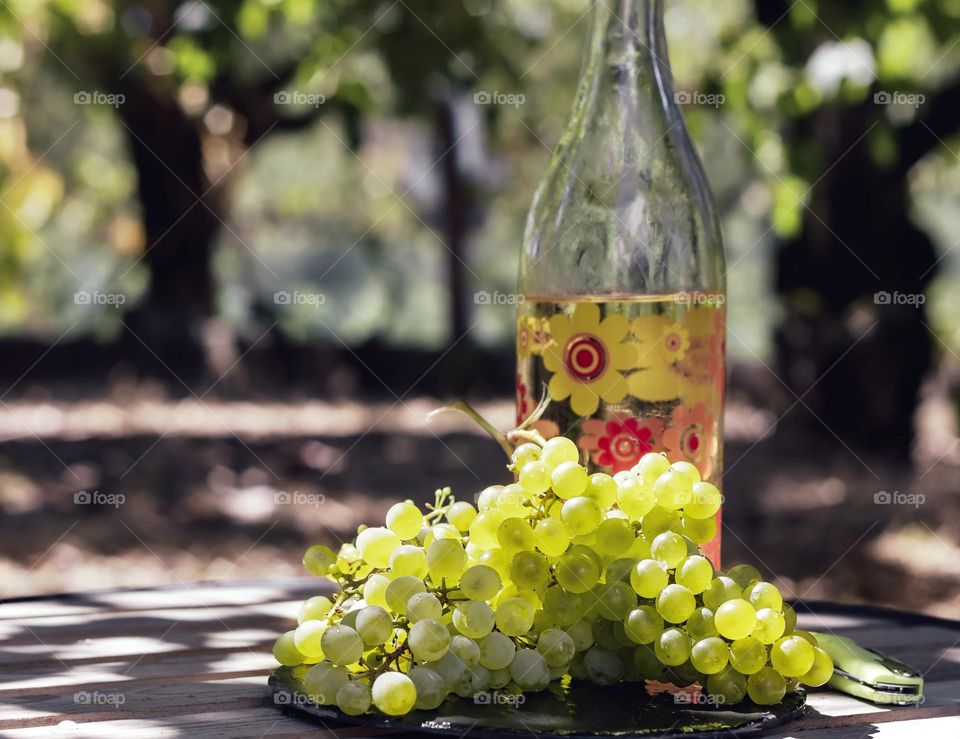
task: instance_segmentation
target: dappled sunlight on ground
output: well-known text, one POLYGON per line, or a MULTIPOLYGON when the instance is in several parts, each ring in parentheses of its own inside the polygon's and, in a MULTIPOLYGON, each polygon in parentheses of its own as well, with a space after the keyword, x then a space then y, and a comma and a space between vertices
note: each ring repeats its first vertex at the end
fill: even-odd
MULTIPOLYGON (((406 497, 425 502, 443 484, 469 500, 486 485, 507 479, 500 448, 464 416, 452 413, 426 420, 441 401, 423 397, 392 403, 174 401, 157 399, 132 402, 104 399, 72 403, 16 400, 0 411, 0 435, 6 439, 0 459, 0 578, 5 596, 192 581, 290 577, 302 574, 301 553, 311 543, 335 544, 353 535, 358 524, 381 520, 391 501, 406 497)), ((805 435, 773 411, 733 397, 726 413, 725 564, 748 560, 776 578, 785 591, 796 596, 877 603, 960 617, 960 585, 956 563, 960 538, 959 473, 950 456, 907 463, 853 449, 827 435, 805 435)), ((513 422, 512 404, 502 401, 478 406, 501 429, 513 422)))

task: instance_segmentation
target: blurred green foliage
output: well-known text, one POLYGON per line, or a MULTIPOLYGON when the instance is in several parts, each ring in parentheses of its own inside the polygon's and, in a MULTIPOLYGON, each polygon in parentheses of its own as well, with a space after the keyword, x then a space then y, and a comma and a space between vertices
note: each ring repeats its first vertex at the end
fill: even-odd
MULTIPOLYGON (((0 13, 0 331, 56 337, 70 327, 109 335, 117 330, 122 313, 109 306, 77 306, 72 297, 77 290, 122 292, 133 305, 146 289, 145 236, 129 137, 110 102, 74 103, 78 92, 112 94, 123 85, 137 85, 176 104, 202 137, 205 169, 211 182, 226 174, 227 207, 216 253, 220 313, 238 327, 249 325, 255 304, 279 290, 323 291, 323 304, 288 306, 279 317, 290 335, 305 342, 334 333, 349 344, 376 336, 395 343, 441 347, 448 340, 445 255, 440 224, 434 102, 452 99, 463 139, 459 156, 475 200, 467 265, 472 288, 511 292, 525 211, 570 107, 589 19, 586 0, 354 0, 214 0, 178 3, 87 0, 4 0, 0 13), (472 104, 476 91, 521 93, 526 102, 515 107, 472 104), (295 90, 292 106, 273 95, 295 90), (305 119, 309 126, 273 125, 305 119)), ((829 165, 818 137, 800 133, 792 123, 818 109, 848 110, 884 92, 903 96, 878 107, 867 139, 874 160, 892 165, 899 157, 897 133, 923 113, 908 94, 931 100, 955 78, 960 61, 960 0, 860 0, 850 3, 802 0, 767 18, 777 2, 668 0, 666 19, 678 87, 723 95, 722 105, 686 108, 686 116, 720 203, 727 238, 734 352, 766 355, 769 325, 776 315, 770 272, 775 238, 796 233, 808 189, 829 165)), ((946 255, 945 269, 933 292, 936 327, 950 347, 960 349, 953 234, 960 225, 954 203, 960 169, 946 141, 910 171, 915 216, 946 255)), ((474 312, 476 339, 508 343, 513 326, 510 306, 479 306, 474 312)))

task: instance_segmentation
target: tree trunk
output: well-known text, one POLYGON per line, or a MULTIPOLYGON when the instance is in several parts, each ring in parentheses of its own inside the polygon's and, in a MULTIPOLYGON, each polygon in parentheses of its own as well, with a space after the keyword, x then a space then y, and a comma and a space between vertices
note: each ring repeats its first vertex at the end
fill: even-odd
POLYGON ((125 103, 119 107, 120 120, 125 127, 138 178, 138 189, 147 238, 146 251, 142 258, 150 272, 148 296, 125 319, 131 336, 125 337, 130 349, 149 363, 156 364, 155 354, 176 373, 196 378, 204 368, 201 332, 203 323, 213 312, 214 292, 211 259, 213 241, 219 229, 221 204, 215 192, 208 192, 209 184, 203 170, 202 146, 197 123, 187 118, 173 100, 142 84, 132 83, 124 86, 125 103))
POLYGON ((865 135, 875 116, 882 114, 870 103, 855 109, 822 109, 801 124, 800 141, 818 141, 823 148, 823 178, 814 188, 799 237, 782 244, 778 257, 776 285, 786 313, 776 338, 781 376, 821 420, 807 419, 822 431, 821 421, 847 442, 907 455, 912 437, 913 417, 921 381, 931 362, 931 349, 922 297, 924 287, 934 274, 935 254, 930 240, 909 219, 906 170, 901 166, 881 167, 872 160, 865 135))

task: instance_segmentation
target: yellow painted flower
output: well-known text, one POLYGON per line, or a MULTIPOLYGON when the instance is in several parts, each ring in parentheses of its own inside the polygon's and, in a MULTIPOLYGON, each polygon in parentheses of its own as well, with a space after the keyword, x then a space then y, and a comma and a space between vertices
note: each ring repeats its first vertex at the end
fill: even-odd
POLYGON ((520 316, 517 323, 516 344, 518 356, 524 358, 541 352, 544 347, 551 341, 547 320, 531 316, 520 316))
POLYGON ((633 344, 624 342, 629 326, 625 318, 617 313, 600 320, 599 306, 589 303, 582 303, 577 306, 572 317, 557 315, 551 318, 549 324, 553 342, 542 351, 546 370, 554 373, 548 387, 551 398, 560 402, 570 397, 571 408, 579 416, 589 416, 596 412, 601 399, 607 403, 618 403, 626 397, 629 388, 622 372, 635 366, 636 350, 633 344))

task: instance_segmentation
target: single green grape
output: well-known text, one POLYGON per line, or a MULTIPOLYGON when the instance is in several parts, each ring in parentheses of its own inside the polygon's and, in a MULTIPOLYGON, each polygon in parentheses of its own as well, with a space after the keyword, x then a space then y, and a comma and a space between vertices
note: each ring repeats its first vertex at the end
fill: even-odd
POLYGON ((324 631, 321 640, 321 648, 324 656, 334 664, 344 666, 353 664, 359 661, 363 651, 363 642, 356 630, 341 623, 330 627, 324 631))
POLYGON ((651 487, 635 476, 625 476, 617 481, 617 503, 619 508, 633 520, 639 521, 656 506, 656 498, 651 487))
POLYGON ((755 674, 766 665, 768 654, 765 646, 758 640, 750 635, 733 641, 730 646, 730 663, 738 672, 748 675, 755 674))
POLYGON ((571 440, 562 436, 558 436, 552 438, 547 441, 542 450, 540 459, 552 469, 565 462, 577 462, 580 457, 580 452, 576 444, 571 440))
POLYGON ((544 658, 549 667, 559 667, 569 665, 576 652, 576 646, 574 640, 563 630, 553 628, 542 631, 537 640, 537 650, 544 658))
POLYGON ((406 605, 412 596, 426 591, 426 586, 422 580, 412 576, 399 576, 390 582, 385 589, 384 596, 387 608, 391 613, 406 615, 406 605))
POLYGON ((318 545, 313 546, 306 550, 303 559, 303 563, 308 572, 317 576, 326 576, 337 558, 335 553, 327 546, 318 545))
POLYGON ((764 667, 747 678, 747 692, 751 700, 758 705, 772 705, 780 702, 784 697, 786 690, 786 683, 783 677, 770 667, 764 667))
POLYGON ((599 685, 614 685, 623 679, 624 670, 623 665, 615 651, 609 650, 597 645, 587 650, 583 658, 583 668, 588 679, 599 685))
POLYGON ((696 642, 691 649, 691 662, 694 668, 701 673, 708 675, 716 674, 727 666, 729 658, 727 643, 719 637, 707 637, 696 642))
POLYGON ((649 510, 643 517, 641 521, 641 525, 644 536, 651 542, 658 535, 665 532, 677 529, 681 525, 681 520, 675 511, 668 511, 657 505, 649 510))
POLYGON ((449 649, 469 668, 474 668, 480 664, 480 651, 478 643, 474 640, 458 634, 451 637, 449 649))
POLYGON ((788 604, 784 604, 782 608, 782 614, 783 612, 785 622, 784 635, 790 635, 795 631, 797 624, 797 616, 794 608, 788 604))
POLYGON ((698 595, 704 592, 710 585, 713 579, 713 568, 709 560, 700 555, 693 555, 685 558, 677 568, 675 575, 676 582, 686 587, 693 593, 698 595))
POLYGON ((596 550, 605 557, 617 557, 626 554, 633 545, 635 538, 634 529, 628 521, 620 518, 607 518, 600 523, 596 530, 596 550))
POLYGON ((630 583, 634 590, 640 597, 649 599, 657 597, 666 586, 669 579, 668 573, 661 563, 652 559, 645 559, 637 563, 630 576, 630 583))
POLYGON ((701 520, 684 517, 682 523, 682 530, 684 535, 696 544, 704 544, 711 541, 715 538, 717 531, 717 524, 714 518, 703 519, 701 520))
POLYGON ((416 688, 413 682, 408 676, 398 672, 384 672, 374 680, 371 691, 373 704, 384 714, 395 716, 403 715, 412 710, 416 702, 417 696, 416 688))
POLYGON ((734 705, 740 703, 747 695, 747 677, 729 666, 716 673, 708 675, 706 682, 706 691, 716 704, 725 705, 734 705))
POLYGON ((401 538, 394 532, 388 528, 380 527, 370 527, 361 531, 356 540, 356 545, 363 559, 376 568, 385 568, 389 566, 391 555, 402 543, 401 538))
POLYGON ((800 682, 811 687, 818 687, 828 682, 833 675, 834 671, 834 665, 832 660, 828 653, 819 647, 813 647, 814 659, 811 668, 799 678, 800 682))
POLYGON ((368 605, 378 605, 382 607, 386 607, 386 591, 391 581, 388 577, 379 573, 372 573, 368 578, 363 587, 363 598, 368 605))
POLYGON ((496 627, 503 633, 509 636, 520 636, 528 632, 533 624, 534 610, 528 602, 518 597, 505 599, 497 608, 495 614, 496 627))
POLYGON ((602 521, 601 511, 594 500, 580 496, 568 499, 563 505, 561 513, 562 519, 573 536, 579 536, 594 532, 602 521))
POLYGON ((483 512, 496 509, 499 496, 504 488, 504 485, 493 485, 486 488, 479 493, 476 498, 477 508, 478 512, 483 512))
POLYGON ((495 569, 487 565, 479 564, 468 568, 461 576, 460 583, 460 588, 466 597, 472 600, 486 601, 492 599, 500 590, 502 586, 501 577, 495 569))
POLYGON ((771 608, 765 607, 758 610, 756 616, 756 625, 752 633, 752 635, 764 644, 771 644, 777 641, 784 634, 785 624, 784 616, 781 612, 771 608))
POLYGON ((423 592, 415 594, 407 601, 405 611, 410 622, 415 623, 422 620, 431 619, 440 619, 442 615, 443 607, 440 601, 435 594, 427 592, 423 592))
POLYGON ((464 533, 468 531, 470 526, 477 514, 477 510, 469 503, 465 501, 457 501, 450 505, 445 514, 447 521, 456 528, 459 532, 464 533))
POLYGON ((497 508, 480 512, 470 525, 469 532, 470 540, 482 548, 487 549, 498 547, 497 533, 500 524, 507 516, 497 508))
POLYGON ((687 620, 686 625, 687 633, 695 640, 699 640, 713 636, 719 636, 714 621, 714 614, 712 610, 706 607, 698 607, 687 620))
POLYGON ((510 665, 510 672, 512 680, 523 690, 538 691, 546 688, 549 683, 550 677, 549 667, 543 655, 532 649, 525 648, 517 650, 510 665))
POLYGON ((647 605, 640 605, 629 613, 624 623, 625 632, 630 639, 638 644, 652 644, 664 629, 664 621, 661 615, 653 608, 647 605))
POLYGON ((407 676, 413 684, 416 692, 415 708, 419 710, 433 710, 439 707, 450 692, 442 677, 435 671, 422 665, 414 667, 407 672, 407 676))
POLYGON ((726 575, 735 581, 741 588, 745 589, 753 583, 763 579, 761 574, 754 566, 743 564, 732 567, 727 571, 726 575))
POLYGON ((415 659, 419 662, 430 662, 438 660, 445 655, 450 646, 451 640, 450 631, 437 619, 426 619, 415 623, 410 628, 407 643, 415 659))
POLYGON ((365 606, 359 610, 356 617, 356 630, 366 646, 376 646, 385 643, 391 636, 393 629, 393 622, 386 610, 379 606, 365 606))
POLYGON ((679 461, 671 464, 670 469, 675 472, 682 474, 690 480, 691 485, 701 481, 701 476, 698 468, 690 462, 684 461, 679 461))
POLYGON ((684 515, 689 518, 701 520, 713 518, 722 505, 722 496, 717 487, 708 482, 695 482, 692 486, 691 500, 683 507, 684 515))
POLYGON ((433 662, 426 663, 422 666, 433 671, 441 677, 444 685, 448 691, 452 691, 462 678, 467 669, 465 664, 452 652, 448 651, 441 659, 433 662))
POLYGON ((750 635, 756 624, 756 611, 749 603, 740 599, 735 599, 724 602, 715 610, 714 621, 719 634, 729 640, 736 640, 750 635))
POLYGON ((351 716, 362 715, 368 711, 372 702, 372 697, 370 689, 367 685, 359 681, 352 681, 344 684, 337 690, 335 697, 337 707, 345 714, 351 716))
POLYGON ((802 637, 796 636, 782 637, 772 645, 770 652, 770 660, 773 667, 776 671, 785 677, 801 677, 811 670, 814 664, 815 656, 814 647, 802 637))
POLYGON ((663 474, 671 469, 671 465, 669 461, 663 453, 653 452, 645 453, 631 471, 651 484, 663 474))
POLYGON ((569 553, 560 558, 555 567, 555 575, 558 582, 566 591, 573 593, 585 593, 594 587, 600 579, 600 568, 595 561, 586 555, 578 553, 569 553))
POLYGON ((333 604, 331 600, 325 596, 320 595, 311 597, 304 601, 299 610, 298 615, 298 624, 302 624, 306 621, 324 619, 332 608, 333 604))
POLYGON ((608 510, 616 502, 618 489, 617 481, 612 477, 604 473, 595 473, 590 476, 584 495, 594 500, 602 511, 608 510))
POLYGON ((546 518, 538 522, 534 530, 536 546, 539 550, 549 557, 558 557, 566 551, 570 543, 571 537, 566 525, 562 521, 550 518, 546 518))
POLYGON ((549 567, 545 558, 539 553, 532 551, 521 551, 513 556, 510 566, 510 578, 518 588, 533 590, 539 590, 545 587, 550 577, 549 567))
POLYGON ((403 540, 413 540, 423 527, 424 523, 422 513, 418 507, 408 500, 393 505, 388 511, 386 517, 386 527, 403 540))
POLYGON ((685 622, 694 612, 696 608, 696 599, 693 593, 684 586, 676 584, 669 584, 657 595, 656 606, 658 612, 667 623, 678 624, 685 622))
POLYGON ((433 542, 427 550, 427 562, 430 576, 434 583, 438 585, 445 582, 452 585, 457 582, 467 563, 467 555, 461 543, 450 539, 440 539, 433 542))
POLYGON ((390 560, 390 571, 396 575, 408 575, 423 579, 428 571, 426 554, 421 547, 410 544, 406 544, 398 547, 392 554, 390 560))
POLYGON ((729 577, 721 575, 713 579, 707 589, 703 591, 702 598, 704 605, 716 612, 720 605, 728 601, 741 598, 742 591, 741 587, 729 577))
POLYGON ((578 621, 582 617, 584 610, 581 596, 575 593, 569 592, 556 585, 547 588, 544 593, 542 603, 544 611, 548 612, 557 625, 564 627, 570 626, 578 621))
POLYGON ((495 623, 495 614, 491 607, 483 601, 469 601, 458 604, 453 613, 452 621, 456 629, 463 635, 473 639, 480 639, 491 632, 495 623))
POLYGON ((525 463, 520 469, 518 477, 520 485, 527 494, 533 496, 544 492, 550 488, 551 480, 551 470, 544 462, 537 460, 533 460, 525 463))
POLYGON ((622 582, 614 582, 597 585, 602 589, 599 595, 599 615, 603 618, 617 622, 622 622, 637 604, 637 596, 629 584, 622 582))
POLYGON ((333 665, 329 660, 323 660, 306 671, 303 681, 304 692, 315 702, 322 705, 330 705, 335 704, 337 694, 342 686, 348 683, 350 673, 345 667, 333 665))
POLYGON ((751 603, 757 611, 767 608, 778 611, 782 608, 783 604, 782 596, 776 586, 768 582, 761 581, 750 584, 744 591, 743 597, 751 603))
POLYGON ((494 548, 485 550, 478 559, 478 564, 488 566, 496 571, 502 580, 509 578, 509 569, 510 557, 501 549, 496 547, 494 548))
POLYGON ((686 475, 671 469, 658 477, 653 485, 653 492, 660 507, 667 511, 675 511, 681 509, 692 499, 692 483, 686 475))
POLYGON ((321 645, 321 641, 324 633, 330 627, 326 620, 311 620, 300 624, 294 632, 294 644, 297 650, 307 658, 323 657, 323 650, 321 645))
POLYGON ((497 529, 497 538, 499 545, 509 556, 521 551, 530 550, 536 546, 536 540, 533 529, 525 519, 518 517, 510 517, 503 520, 497 529))
POLYGON ((512 661, 516 650, 513 640, 501 633, 494 631, 485 636, 479 641, 480 661, 481 665, 492 671, 507 668, 512 661))
POLYGON ((586 469, 576 462, 565 462, 558 465, 552 472, 550 479, 552 489, 557 496, 565 500, 584 495, 589 483, 589 477, 586 469))
POLYGON ((691 641, 688 635, 678 628, 672 627, 663 631, 654 642, 654 648, 657 658, 664 664, 670 666, 679 666, 689 659, 691 651, 691 641))
POLYGON ((511 461, 515 470, 520 470, 527 462, 540 459, 542 449, 538 444, 528 442, 522 444, 515 448, 511 456, 511 461))
POLYGON ((675 569, 687 556, 687 547, 683 537, 671 531, 667 531, 656 536, 651 543, 651 551, 652 557, 660 562, 668 569, 675 569))
POLYGON ((288 666, 296 666, 304 663, 307 657, 296 647, 294 630, 290 630, 282 634, 276 641, 273 648, 273 655, 281 665, 288 666))

